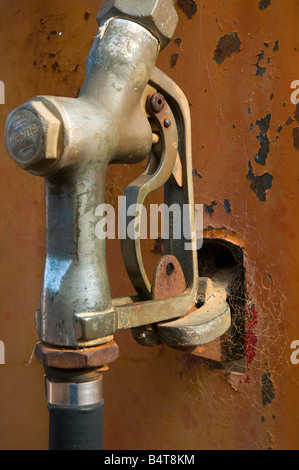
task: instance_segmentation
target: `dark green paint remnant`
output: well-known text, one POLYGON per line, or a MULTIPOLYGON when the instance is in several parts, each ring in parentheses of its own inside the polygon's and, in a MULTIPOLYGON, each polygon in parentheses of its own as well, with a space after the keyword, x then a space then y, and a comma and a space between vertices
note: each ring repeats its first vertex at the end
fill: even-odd
POLYGON ((299 149, 299 129, 298 127, 293 129, 293 144, 295 149, 299 149))
POLYGON ((224 202, 224 207, 227 214, 231 214, 232 212, 231 208, 231 204, 229 200, 227 199, 225 199, 224 202))
POLYGON ((267 114, 264 118, 262 118, 256 122, 256 123, 260 130, 260 133, 257 139, 260 143, 260 148, 257 155, 255 156, 255 160, 258 164, 263 165, 267 164, 266 163, 267 157, 269 153, 270 149, 270 142, 267 135, 268 130, 269 130, 271 118, 271 114, 267 114))
POLYGON ((280 47, 279 45, 279 41, 277 40, 274 45, 273 50, 274 52, 278 52, 280 47))
POLYGON ((202 177, 195 168, 194 170, 193 168, 192 174, 193 172, 193 175, 198 177, 198 178, 202 179, 202 177))
POLYGON ((277 130, 278 133, 282 133, 281 132, 283 128, 282 125, 280 125, 277 130))
POLYGON ((273 279, 270 273, 266 272, 268 278, 271 283, 272 285, 273 283, 273 279))
POLYGON ((275 393, 273 383, 271 379, 271 375, 269 371, 265 371, 262 376, 261 381, 261 385, 262 405, 265 407, 271 404, 273 400, 275 397, 275 393))
POLYGON ((214 201, 209 205, 205 204, 204 206, 205 212, 211 216, 214 212, 214 207, 218 206, 217 205, 217 203, 218 202, 214 201))
POLYGON ((248 164, 249 168, 247 175, 247 179, 251 182, 250 186, 251 190, 255 193, 258 199, 263 202, 267 201, 266 196, 266 191, 272 189, 273 177, 273 176, 268 173, 266 173, 260 176, 256 176, 254 175, 252 165, 250 160, 248 164))
POLYGON ((230 57, 234 53, 240 53, 240 50, 241 42, 236 32, 232 32, 220 38, 214 54, 214 59, 218 65, 222 64, 226 58, 230 57))
POLYGON ((179 56, 179 54, 175 53, 177 54, 172 54, 171 57, 170 64, 172 68, 176 66, 179 56))
POLYGON ((177 4, 181 9, 187 16, 190 19, 194 18, 193 17, 197 12, 197 5, 195 1, 193 0, 178 0, 177 4))
POLYGON ((266 67, 262 67, 261 68, 260 63, 264 58, 264 51, 262 50, 260 54, 257 55, 258 59, 257 63, 255 65, 257 69, 256 72, 256 76, 263 76, 266 71, 266 67))
POLYGON ((267 7, 271 5, 271 0, 260 0, 259 3, 259 9, 262 10, 266 9, 267 7))

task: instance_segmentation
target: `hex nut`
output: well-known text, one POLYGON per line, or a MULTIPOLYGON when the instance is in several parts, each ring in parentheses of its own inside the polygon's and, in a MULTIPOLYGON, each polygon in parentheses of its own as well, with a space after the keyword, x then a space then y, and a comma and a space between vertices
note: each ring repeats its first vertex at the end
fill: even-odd
POLYGON ((149 30, 158 40, 160 42, 161 50, 166 47, 169 42, 172 38, 178 22, 178 16, 171 0, 104 0, 97 17, 98 24, 100 26, 106 21, 112 18, 123 18, 137 23, 149 30))
POLYGON ((78 370, 99 368, 109 364, 117 360, 119 356, 119 350, 118 346, 112 338, 109 342, 99 346, 80 349, 73 349, 57 348, 41 343, 37 343, 35 347, 35 355, 38 361, 45 366, 57 369, 65 369, 78 370))
POLYGON ((58 160, 62 152, 63 130, 62 120, 50 110, 48 106, 41 100, 33 100, 26 103, 12 112, 8 117, 6 125, 5 138, 6 149, 13 160, 22 168, 29 171, 41 170, 49 168, 54 162, 58 160))

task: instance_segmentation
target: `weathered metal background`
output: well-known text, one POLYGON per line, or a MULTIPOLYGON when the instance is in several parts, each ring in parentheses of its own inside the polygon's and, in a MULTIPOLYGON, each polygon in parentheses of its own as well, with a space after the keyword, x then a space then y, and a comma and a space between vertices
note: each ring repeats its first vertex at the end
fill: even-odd
MULTIPOLYGON (((145 349, 134 342, 130 333, 122 331, 115 336, 120 349, 120 359, 112 365, 104 380, 105 408, 104 449, 298 449, 299 413, 298 396, 299 366, 291 363, 291 343, 299 338, 298 311, 298 180, 298 113, 290 98, 292 80, 299 80, 299 0, 179 0, 177 8, 180 20, 174 40, 161 54, 158 65, 183 89, 190 103, 192 119, 195 202, 204 205, 206 236, 232 241, 244 249, 247 294, 246 371, 215 370, 209 361, 164 347, 145 349)), ((1 263, 0 338, 6 345, 6 365, 0 366, 0 449, 47 449, 48 414, 43 397, 43 369, 32 356, 33 344, 38 340, 34 327, 34 311, 38 307, 44 260, 44 220, 43 181, 22 171, 6 155, 3 139, 5 120, 10 111, 31 97, 40 94, 76 96, 83 82, 85 61, 97 29, 96 17, 100 0, 44 2, 40 0, 1 0, 0 35, 0 79, 5 85, 5 105, 0 105, 1 230, 0 235, 1 263)), ((134 293, 122 264, 118 241, 108 243, 108 264, 113 298, 134 293)), ((116 165, 109 169, 107 180, 107 201, 115 204, 126 186, 140 172, 140 168, 116 165)), ((149 270, 158 261, 162 243, 158 240, 145 244, 144 254, 149 270)))

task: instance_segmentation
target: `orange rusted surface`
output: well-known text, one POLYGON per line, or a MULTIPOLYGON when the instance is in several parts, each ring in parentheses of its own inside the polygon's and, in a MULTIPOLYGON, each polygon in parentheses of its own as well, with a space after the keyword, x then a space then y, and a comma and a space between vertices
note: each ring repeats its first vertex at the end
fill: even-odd
MULTIPOLYGON (((221 369, 205 359, 165 347, 143 348, 133 341, 130 332, 120 331, 115 338, 120 349, 120 358, 110 366, 104 382, 105 410, 104 449, 298 449, 299 413, 298 395, 299 367, 291 362, 292 342, 299 339, 298 244, 298 114, 290 99, 292 82, 299 79, 299 5, 297 0, 208 0, 179 0, 177 8, 180 20, 174 39, 161 54, 158 65, 183 89, 189 101, 192 119, 195 202, 204 205, 204 227, 207 238, 227 239, 244 249, 247 296, 245 370, 233 372, 225 368, 221 369)), ((6 365, 0 365, 0 449, 47 449, 48 415, 43 396, 43 367, 31 356, 37 337, 34 327, 34 312, 38 307, 44 260, 44 215, 43 180, 23 172, 7 157, 3 140, 5 120, 10 111, 33 96, 43 94, 75 97, 83 82, 85 61, 97 30, 96 15, 100 5, 100 0, 71 1, 3 0, 0 22, 0 79, 5 85, 5 104, 0 105, 1 230, 0 235, 1 264, 0 339, 5 343, 6 365)), ((135 294, 123 266, 118 240, 107 243, 107 259, 113 298, 135 294)), ((107 202, 117 205, 117 198, 144 166, 110 166, 107 177, 107 202)), ((152 272, 163 251, 162 240, 143 242, 143 254, 147 269, 152 272)))

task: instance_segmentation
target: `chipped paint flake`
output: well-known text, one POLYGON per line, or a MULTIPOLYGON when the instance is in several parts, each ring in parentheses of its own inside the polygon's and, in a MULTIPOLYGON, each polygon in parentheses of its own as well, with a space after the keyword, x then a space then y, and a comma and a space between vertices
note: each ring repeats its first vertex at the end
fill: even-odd
POLYGON ((264 118, 262 118, 256 122, 256 123, 260 130, 260 133, 257 139, 260 143, 260 148, 257 155, 255 156, 255 160, 258 164, 263 165, 267 164, 266 163, 267 157, 269 153, 270 149, 270 142, 267 135, 268 130, 269 130, 271 118, 271 114, 267 114, 264 118))
POLYGON ((231 214, 232 212, 231 208, 231 204, 229 200, 227 199, 225 199, 224 202, 224 207, 227 214, 231 214))
POLYGON ((299 128, 297 127, 293 129, 293 144, 295 149, 299 149, 299 128))
POLYGON ((255 65, 257 69, 256 72, 256 76, 263 76, 266 71, 266 67, 263 67, 259 64, 263 61, 264 57, 264 52, 262 49, 261 53, 260 53, 257 55, 258 59, 257 63, 255 65))
POLYGON ((249 169, 249 170, 247 174, 247 179, 251 182, 250 187, 252 191, 256 194, 257 198, 261 201, 267 201, 266 196, 266 191, 272 189, 273 177, 273 176, 268 173, 266 173, 260 176, 256 176, 254 175, 252 166, 251 162, 248 163, 249 169))
POLYGON ((262 376, 261 381, 261 385, 262 405, 265 407, 271 404, 273 400, 275 397, 275 393, 273 383, 271 379, 271 375, 269 371, 265 371, 262 376))
POLYGON ((204 208, 205 212, 211 216, 212 216, 212 215, 215 211, 214 212, 214 207, 218 206, 216 201, 213 201, 210 205, 206 204, 205 203, 204 208))

